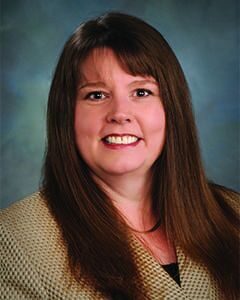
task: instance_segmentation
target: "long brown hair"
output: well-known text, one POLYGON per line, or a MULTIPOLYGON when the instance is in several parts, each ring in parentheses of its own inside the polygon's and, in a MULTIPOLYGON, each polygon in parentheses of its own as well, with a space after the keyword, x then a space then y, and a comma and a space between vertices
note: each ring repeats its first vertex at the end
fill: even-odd
POLYGON ((133 75, 149 75, 154 77, 159 84, 162 99, 166 114, 166 141, 163 151, 153 166, 152 195, 152 208, 157 218, 163 225, 170 240, 180 247, 193 259, 206 265, 212 276, 217 280, 219 287, 228 299, 236 299, 238 292, 238 248, 237 229, 238 219, 234 210, 226 200, 227 194, 231 200, 235 194, 208 182, 204 173, 201 161, 197 136, 191 105, 189 90, 181 67, 171 48, 160 33, 142 20, 122 13, 112 12, 82 24, 73 34, 65 45, 56 68, 49 95, 47 124, 48 140, 44 169, 43 192, 56 219, 60 226, 67 248, 71 269, 76 278, 83 276, 107 296, 119 293, 130 299, 137 299, 140 294, 136 287, 135 280, 138 274, 131 252, 127 228, 108 196, 92 178, 88 167, 77 150, 74 131, 74 115, 77 87, 81 78, 81 64, 94 48, 108 47, 113 50, 125 70, 133 75))

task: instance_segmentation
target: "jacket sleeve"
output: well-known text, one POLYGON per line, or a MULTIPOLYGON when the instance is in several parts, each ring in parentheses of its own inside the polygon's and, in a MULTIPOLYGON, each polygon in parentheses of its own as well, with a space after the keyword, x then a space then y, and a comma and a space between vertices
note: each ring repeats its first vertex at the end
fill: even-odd
POLYGON ((30 260, 27 255, 21 247, 17 240, 6 227, 4 223, 0 223, 0 299, 18 300, 27 299, 47 299, 46 291, 41 282, 41 279, 34 265, 30 260))

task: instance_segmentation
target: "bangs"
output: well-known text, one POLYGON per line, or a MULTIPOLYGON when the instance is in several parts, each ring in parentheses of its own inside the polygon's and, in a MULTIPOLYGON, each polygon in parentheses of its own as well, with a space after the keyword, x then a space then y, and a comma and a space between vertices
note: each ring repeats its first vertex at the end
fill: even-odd
POLYGON ((120 64, 125 71, 130 74, 134 76, 151 76, 155 78, 157 81, 157 72, 153 63, 151 59, 143 49, 139 48, 135 48, 128 45, 125 45, 125 47, 121 49, 114 47, 112 49, 118 59, 120 64))
MULTIPOLYGON (((77 43, 78 77, 78 83, 82 80, 83 71, 81 67, 86 58, 96 51, 96 53, 107 56, 107 52, 103 49, 111 49, 114 53, 122 69, 127 73, 134 76, 152 77, 160 84, 162 80, 163 63, 161 60, 163 50, 160 36, 156 37, 156 32, 151 28, 142 28, 142 24, 136 26, 135 21, 130 25, 120 20, 116 23, 111 20, 107 22, 103 19, 99 19, 88 23, 81 27, 78 33, 79 35, 79 43, 77 43)), ((94 55, 96 60, 98 59, 98 55, 94 55)))
POLYGON ((105 56, 107 58, 109 53, 105 50, 111 49, 115 55, 120 65, 125 72, 133 76, 141 76, 146 77, 150 76, 154 78, 158 83, 158 74, 156 68, 152 62, 143 50, 139 48, 133 47, 126 45, 121 44, 121 47, 117 47, 115 43, 114 45, 110 45, 98 46, 88 50, 86 54, 79 64, 78 70, 80 71, 79 81, 83 80, 83 70, 81 66, 87 58, 91 55, 93 55, 93 61, 97 61, 101 57, 105 56))

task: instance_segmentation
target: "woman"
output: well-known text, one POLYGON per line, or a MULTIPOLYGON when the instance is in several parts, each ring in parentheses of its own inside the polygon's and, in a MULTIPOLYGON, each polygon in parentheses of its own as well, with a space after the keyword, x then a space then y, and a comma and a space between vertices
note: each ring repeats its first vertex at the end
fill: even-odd
POLYGON ((187 83, 178 61, 171 49, 159 32, 138 18, 119 13, 109 13, 96 19, 82 24, 67 41, 58 63, 50 90, 48 106, 48 143, 44 168, 44 177, 42 191, 2 212, 1 218, 3 238, 1 252, 2 295, 10 299, 67 299, 238 299, 238 218, 236 212, 236 193, 208 182, 205 176, 201 162, 187 83))

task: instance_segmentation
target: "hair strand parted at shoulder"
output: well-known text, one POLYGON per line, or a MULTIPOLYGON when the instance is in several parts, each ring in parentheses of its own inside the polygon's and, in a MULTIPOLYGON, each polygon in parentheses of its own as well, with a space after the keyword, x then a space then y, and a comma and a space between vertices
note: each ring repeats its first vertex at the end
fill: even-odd
POLYGON ((82 24, 67 41, 56 68, 49 95, 47 127, 48 141, 44 169, 43 192, 47 199, 52 212, 60 226, 67 248, 71 269, 76 278, 83 276, 108 296, 118 292, 123 294, 128 299, 141 299, 141 292, 136 288, 135 279, 138 275, 128 239, 128 230, 109 198, 93 179, 86 164, 77 150, 74 131, 74 116, 77 88, 81 80, 81 65, 94 48, 112 48, 123 68, 132 75, 149 75, 154 77, 159 84, 162 99, 166 114, 166 142, 163 152, 153 166, 152 197, 152 206, 157 219, 165 226, 170 240, 180 247, 193 259, 206 265, 212 276, 217 279, 220 288, 228 299, 236 299, 238 292, 238 241, 236 231, 238 220, 234 211, 226 200, 228 192, 208 183, 202 167, 198 142, 187 83, 178 60, 168 44, 159 32, 143 21, 133 16, 114 12, 82 24))

